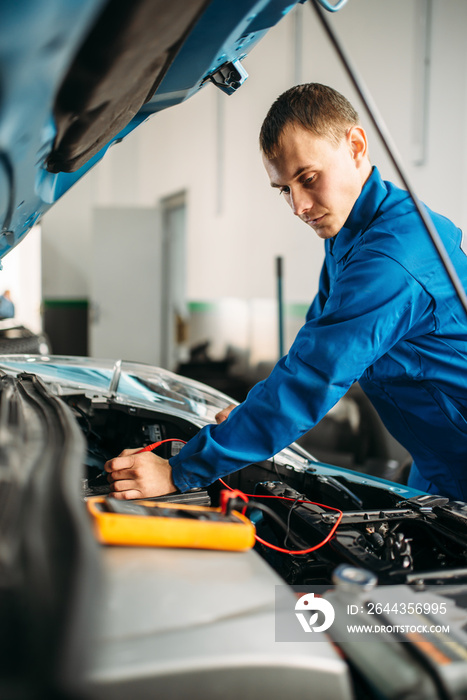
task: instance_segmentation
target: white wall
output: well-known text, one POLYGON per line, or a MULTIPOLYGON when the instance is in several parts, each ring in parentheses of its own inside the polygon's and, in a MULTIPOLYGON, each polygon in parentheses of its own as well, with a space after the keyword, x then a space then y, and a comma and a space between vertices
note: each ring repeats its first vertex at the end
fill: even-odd
MULTIPOLYGON (((257 139, 263 116, 277 95, 297 82, 320 81, 339 89, 353 101, 370 133, 372 159, 388 179, 397 179, 340 64, 321 29, 310 5, 298 7, 243 61, 250 77, 238 93, 228 98, 210 85, 184 104, 157 115, 108 153, 103 162, 56 205, 43 219, 43 293, 46 298, 88 297, 89 293, 89 270, 92 257, 91 219, 93 206, 153 206, 160 198, 185 189, 188 197, 187 299, 201 301, 234 299, 244 304, 240 316, 261 298, 273 310, 275 293, 274 260, 277 255, 285 257, 285 301, 302 304, 310 301, 316 289, 322 258, 322 243, 291 214, 276 192, 270 188, 259 157, 257 139)), ((464 126, 467 122, 467 52, 464 34, 467 23, 467 4, 458 0, 433 0, 430 100, 426 116, 429 132, 426 164, 414 165, 422 119, 418 107, 421 61, 417 31, 425 0, 351 0, 339 13, 327 15, 366 84, 391 133, 417 194, 430 206, 453 219, 459 226, 467 227, 467 204, 464 197, 467 181, 467 147, 464 126)), ((269 329, 271 353, 275 353, 275 315, 270 313, 269 329)), ((247 324, 237 336, 248 337, 247 324)), ((260 353, 256 359, 269 359, 260 353)))
POLYGON ((11 298, 15 306, 15 314, 13 319, 2 322, 2 326, 23 325, 38 334, 42 329, 41 316, 41 272, 40 268, 41 250, 41 226, 35 226, 29 233, 25 240, 2 259, 2 268, 0 272, 0 295, 6 290, 10 290, 11 298))

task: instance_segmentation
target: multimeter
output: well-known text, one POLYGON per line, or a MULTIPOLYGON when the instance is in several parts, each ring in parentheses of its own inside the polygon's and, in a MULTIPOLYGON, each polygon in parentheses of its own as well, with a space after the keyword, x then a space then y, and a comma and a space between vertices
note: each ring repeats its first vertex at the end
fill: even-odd
POLYGON ((249 518, 233 510, 228 516, 219 508, 168 503, 146 500, 122 501, 109 497, 96 496, 88 499, 86 503, 93 520, 96 537, 102 544, 140 546, 175 547, 239 551, 252 548, 255 540, 255 529, 249 518))

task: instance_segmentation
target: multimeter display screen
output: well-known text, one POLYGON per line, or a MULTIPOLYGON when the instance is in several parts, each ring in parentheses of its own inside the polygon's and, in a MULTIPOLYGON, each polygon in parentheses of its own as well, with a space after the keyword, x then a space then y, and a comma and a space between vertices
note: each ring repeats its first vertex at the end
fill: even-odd
POLYGON ((173 518, 181 518, 198 520, 228 522, 241 522, 232 514, 228 516, 219 512, 204 510, 193 510, 163 507, 159 505, 154 507, 130 502, 107 498, 101 505, 102 511, 126 515, 147 516, 173 518))

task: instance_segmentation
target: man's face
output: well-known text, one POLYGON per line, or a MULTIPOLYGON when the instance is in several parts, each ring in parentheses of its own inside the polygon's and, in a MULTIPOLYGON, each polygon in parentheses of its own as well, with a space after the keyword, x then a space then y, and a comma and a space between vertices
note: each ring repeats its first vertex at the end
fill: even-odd
POLYGON ((294 124, 289 124, 284 128, 281 138, 281 144, 274 158, 268 159, 263 153, 263 162, 270 179, 271 186, 278 189, 296 215, 313 229, 319 237, 324 239, 334 237, 343 226, 371 171, 371 167, 367 154, 367 145, 365 133, 360 127, 351 127, 338 145, 325 138, 318 137, 304 127, 294 124))

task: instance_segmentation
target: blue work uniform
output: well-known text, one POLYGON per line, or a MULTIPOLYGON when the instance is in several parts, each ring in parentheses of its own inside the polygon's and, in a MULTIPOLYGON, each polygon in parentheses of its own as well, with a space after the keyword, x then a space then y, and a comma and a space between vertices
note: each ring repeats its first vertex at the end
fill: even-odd
MULTIPOLYGON (((171 461, 175 485, 182 491, 211 483, 217 478, 272 456, 317 424, 357 379, 391 433, 411 453, 414 463, 409 484, 417 488, 467 501, 467 317, 408 193, 383 179, 374 167, 343 228, 335 237, 325 240, 325 260, 320 279, 319 291, 288 354, 279 361, 268 378, 257 384, 223 424, 205 426, 171 461)), ((463 284, 467 287, 467 258, 461 232, 451 221, 427 209, 463 284)))

